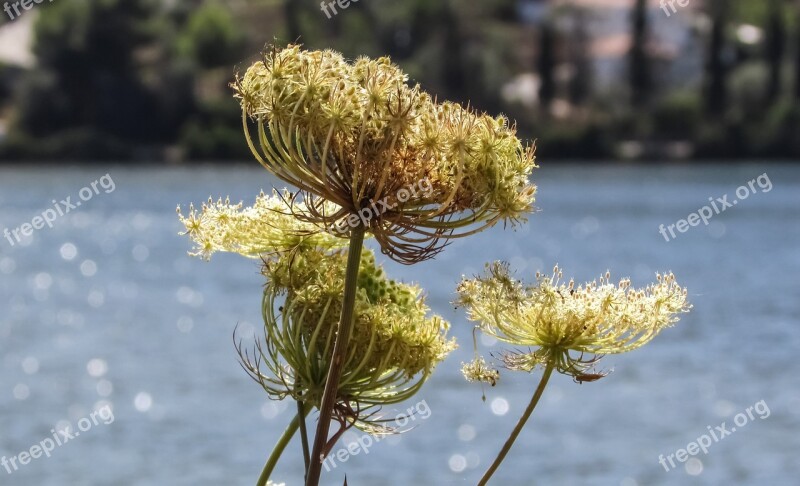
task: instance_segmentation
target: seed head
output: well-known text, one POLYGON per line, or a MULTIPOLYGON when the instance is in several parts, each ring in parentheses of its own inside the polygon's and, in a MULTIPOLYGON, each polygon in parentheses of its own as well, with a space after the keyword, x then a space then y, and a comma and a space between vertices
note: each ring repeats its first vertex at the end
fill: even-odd
POLYGON ((527 180, 535 166, 534 148, 524 146, 505 117, 492 117, 452 103, 437 103, 417 86, 409 86, 407 75, 387 58, 371 59, 363 57, 348 63, 337 51, 306 51, 295 45, 268 50, 263 60, 253 64, 233 85, 242 105, 244 133, 255 158, 272 173, 301 190, 296 196, 304 199, 307 211, 299 216, 325 229, 384 200, 392 208, 374 215, 366 224, 385 252, 394 259, 408 264, 434 256, 444 246, 440 240, 471 234, 503 220, 514 223, 532 209, 536 188, 527 180), (424 180, 426 189, 407 194, 400 192, 417 186, 424 180))
MULTIPOLYGON (((322 397, 332 354, 334 339, 341 312, 347 254, 346 241, 324 232, 295 214, 307 211, 301 202, 294 203, 291 212, 286 211, 289 194, 274 192, 271 196, 261 193, 252 207, 231 203, 228 199, 210 200, 198 210, 191 206, 186 216, 178 209, 179 217, 195 246, 194 254, 207 259, 215 252, 231 252, 263 260, 262 272, 266 278, 262 304, 266 339, 247 350, 239 340, 237 347, 243 368, 276 400, 290 396, 317 408, 322 397)), ((449 322, 431 313, 419 287, 391 280, 377 263, 372 251, 364 248, 360 264, 355 308, 356 320, 349 346, 335 410, 336 417, 345 428, 354 425, 374 433, 391 433, 375 415, 375 407, 405 401, 417 392, 440 362, 456 347, 455 341, 447 337, 449 322)))

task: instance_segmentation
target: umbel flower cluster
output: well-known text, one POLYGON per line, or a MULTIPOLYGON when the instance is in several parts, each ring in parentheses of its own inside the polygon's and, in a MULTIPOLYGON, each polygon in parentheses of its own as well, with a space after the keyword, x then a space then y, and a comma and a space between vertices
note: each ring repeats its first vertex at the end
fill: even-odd
POLYGON ((372 216, 365 229, 374 235, 384 252, 399 262, 412 263, 434 256, 444 243, 439 240, 471 234, 503 220, 514 222, 532 209, 536 188, 527 180, 535 166, 534 148, 524 146, 505 117, 491 117, 453 103, 438 103, 417 86, 409 86, 407 76, 387 58, 371 59, 362 57, 350 64, 336 51, 306 51, 293 44, 285 48, 269 50, 262 60, 254 64, 233 84, 243 109, 243 124, 248 143, 257 161, 279 178, 301 190, 294 197, 303 199, 305 209, 297 216, 327 229, 382 200, 385 210, 372 216), (433 190, 400 198, 397 193, 425 179, 433 190))
MULTIPOLYGON (((534 147, 524 145, 505 116, 493 117, 453 103, 439 102, 409 81, 407 76, 387 58, 346 60, 335 51, 307 51, 293 45, 270 49, 232 84, 242 109, 242 124, 249 149, 264 168, 299 191, 261 193, 251 207, 213 199, 179 217, 194 245, 194 255, 208 259, 216 252, 231 252, 261 260, 265 280, 262 309, 266 338, 250 349, 236 343, 243 369, 274 399, 293 398, 299 410, 268 458, 257 484, 267 485, 276 464, 295 432, 300 429, 307 485, 319 485, 321 461, 347 429, 354 426, 372 433, 393 433, 377 415, 379 407, 410 399, 423 385, 436 367, 457 345, 447 335, 450 324, 430 312, 420 288, 389 279, 362 241, 373 236, 384 253, 398 262, 412 264, 435 256, 450 239, 474 234, 501 221, 514 225, 533 210, 536 188, 528 179, 536 165, 534 147), (320 411, 313 448, 309 450, 306 417, 314 407, 320 411), (339 421, 339 430, 329 439, 330 420, 339 421), (424 184, 425 191, 407 190, 424 184)), ((603 355, 627 352, 645 344, 690 309, 686 290, 678 285, 673 274, 657 275, 657 282, 637 291, 627 279, 612 285, 609 274, 583 285, 565 281, 558 267, 529 286, 512 277, 506 264, 488 264, 486 275, 461 281, 458 302, 481 331, 515 347, 500 357, 507 369, 530 372, 541 366, 545 370, 527 409, 478 485, 485 485, 505 458, 537 404, 554 370, 583 383, 604 377, 592 368, 603 355)), ((495 384, 500 376, 476 351, 476 359, 461 370, 468 380, 495 384)))
MULTIPOLYGON (((311 232, 311 226, 280 210, 285 203, 279 194, 268 196, 261 194, 253 207, 244 209, 228 202, 210 202, 180 218, 196 246, 196 255, 208 258, 217 250, 261 257, 266 278, 262 307, 266 339, 248 351, 239 342, 238 349, 244 369, 275 399, 292 398, 318 409, 323 394, 341 308, 347 253, 342 246, 345 241, 328 234, 311 232)), ((396 403, 408 399, 418 391, 439 363, 455 348, 455 342, 446 336, 449 324, 438 316, 430 316, 419 287, 390 280, 377 264, 373 252, 365 250, 361 257, 356 298, 356 319, 338 392, 334 416, 345 428, 354 425, 372 431, 385 431, 373 417, 374 407, 396 403)))
MULTIPOLYGON (((557 372, 572 376, 576 381, 593 381, 605 375, 587 372, 602 355, 628 352, 649 342, 662 330, 678 321, 680 314, 688 311, 687 290, 678 285, 673 274, 657 275, 657 282, 643 289, 633 289, 628 278, 613 285, 608 272, 597 280, 578 286, 574 281, 564 282, 561 270, 556 266, 551 277, 537 273, 537 285, 527 286, 510 276, 507 264, 495 263, 487 266, 487 275, 461 281, 458 289, 459 297, 457 303, 466 307, 469 320, 476 321, 483 332, 511 345, 531 348, 527 351, 507 352, 502 359, 507 369, 531 371, 537 366, 551 364, 557 372)), ((463 367, 466 379, 492 382, 496 378, 484 364, 482 358, 463 367)))

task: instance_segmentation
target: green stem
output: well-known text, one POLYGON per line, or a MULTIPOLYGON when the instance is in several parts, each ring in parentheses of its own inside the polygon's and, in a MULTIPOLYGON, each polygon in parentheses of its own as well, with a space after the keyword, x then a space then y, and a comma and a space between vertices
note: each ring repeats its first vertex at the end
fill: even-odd
POLYGON ((305 418, 307 414, 304 404, 301 400, 297 401, 298 416, 303 418, 299 421, 299 425, 304 462, 304 473, 307 473, 310 461, 309 446, 305 418))
POLYGON ((485 486, 491 477, 496 471, 511 448, 519 434, 535 408, 546 386, 554 368, 554 362, 548 362, 543 375, 536 389, 531 401, 495 460, 483 476, 477 486, 485 486))
POLYGON ((279 439, 267 461, 257 483, 257 486, 266 486, 269 478, 271 475, 276 465, 286 447, 296 432, 301 421, 306 418, 296 414, 295 416, 279 439))
POLYGON ((320 414, 307 475, 306 486, 318 486, 320 478, 325 446, 327 442, 339 385, 344 368, 350 337, 355 320, 355 300, 357 289, 357 282, 365 231, 364 226, 358 226, 352 230, 349 245, 342 310, 337 331, 331 362, 321 403, 319 408, 320 414))

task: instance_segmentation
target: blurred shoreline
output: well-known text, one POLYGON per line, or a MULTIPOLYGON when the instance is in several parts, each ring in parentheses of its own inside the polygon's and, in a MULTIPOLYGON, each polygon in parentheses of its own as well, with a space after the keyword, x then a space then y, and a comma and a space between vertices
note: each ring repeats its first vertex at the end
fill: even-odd
POLYGON ((800 159, 800 2, 738 0, 695 0, 669 14, 657 0, 494 0, 472 4, 449 0, 361 1, 327 19, 316 0, 252 0, 224 3, 208 0, 73 0, 44 4, 0 28, 0 163, 7 165, 53 161, 123 160, 128 163, 149 165, 148 161, 243 160, 250 156, 241 132, 241 112, 228 84, 271 42, 281 46, 293 39, 308 49, 334 49, 348 58, 388 56, 428 93, 495 115, 502 113, 515 124, 522 139, 538 140, 539 153, 548 159, 589 160, 596 164, 621 160, 683 162, 770 160, 794 163, 800 159))

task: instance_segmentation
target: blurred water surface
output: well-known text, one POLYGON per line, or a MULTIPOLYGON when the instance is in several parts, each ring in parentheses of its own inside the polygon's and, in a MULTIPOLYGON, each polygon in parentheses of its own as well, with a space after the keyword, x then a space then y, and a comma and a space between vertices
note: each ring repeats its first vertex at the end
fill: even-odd
MULTIPOLYGON (((553 380, 533 418, 496 476, 496 484, 524 485, 793 484, 799 474, 800 377, 795 353, 800 346, 800 250, 800 169, 783 166, 631 167, 547 166, 537 171, 539 213, 516 231, 499 227, 453 244, 436 260, 409 267, 386 262, 392 276, 419 283, 428 291, 430 307, 450 320, 462 347, 443 364, 415 401, 386 412, 395 414, 424 399, 431 417, 418 420, 410 433, 387 439, 324 475, 324 483, 341 485, 345 471, 350 485, 475 484, 528 402, 537 377, 510 373, 481 401, 481 387, 466 384, 459 375, 459 364, 472 356, 471 328, 450 303, 458 277, 480 271, 484 262, 505 258, 526 278, 557 263, 578 280, 591 279, 610 268, 614 277, 630 276, 637 286, 650 282, 656 271, 673 270, 690 291, 694 311, 646 347, 627 355, 606 357, 601 367, 615 371, 600 382, 578 385, 561 375, 553 380), (672 224, 703 206, 766 172, 774 187, 769 193, 760 191, 669 243, 658 233, 658 224, 672 224), (735 415, 763 399, 770 409, 770 417, 751 421, 688 462, 666 473, 657 458, 674 452, 724 421, 731 427, 735 415)), ((0 169, 0 228, 15 229, 68 195, 77 201, 79 190, 108 173, 116 184, 113 193, 102 192, 19 244, 0 239, 0 453, 12 457, 50 436, 53 427, 76 423, 97 408, 113 405, 114 423, 99 425, 9 475, 0 467, 1 485, 253 485, 272 445, 294 413, 289 404, 273 402, 239 369, 230 336, 237 323, 243 337, 259 335, 260 278, 256 262, 224 254, 205 262, 187 256, 188 241, 180 235, 174 206, 225 195, 248 202, 273 182, 258 168, 131 169, 112 166, 87 168, 0 169)), ((276 477, 291 486, 301 484, 299 444, 293 441, 278 468, 276 477)))

